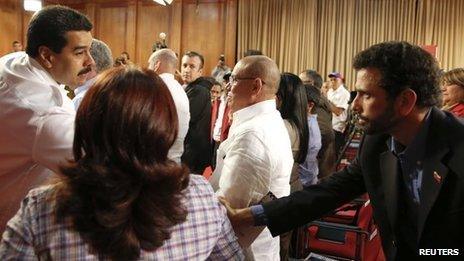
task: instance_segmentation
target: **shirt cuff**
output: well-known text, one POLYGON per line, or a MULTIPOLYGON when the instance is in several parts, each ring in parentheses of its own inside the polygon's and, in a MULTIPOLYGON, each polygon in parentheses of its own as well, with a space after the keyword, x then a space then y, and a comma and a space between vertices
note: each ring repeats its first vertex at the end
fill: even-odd
POLYGON ((267 226, 268 224, 268 219, 264 211, 264 209, 262 205, 255 205, 250 207, 254 220, 254 225, 257 226, 267 226))

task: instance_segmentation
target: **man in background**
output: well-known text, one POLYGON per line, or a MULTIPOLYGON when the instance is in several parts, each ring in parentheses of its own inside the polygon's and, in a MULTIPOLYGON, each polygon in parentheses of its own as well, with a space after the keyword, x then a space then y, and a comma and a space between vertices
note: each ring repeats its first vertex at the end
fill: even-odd
POLYGON ((224 75, 231 72, 231 70, 225 63, 225 57, 222 53, 220 56, 217 64, 212 71, 211 75, 215 78, 216 81, 222 84, 224 75))
POLYGON ((184 151, 184 141, 188 131, 190 118, 189 101, 187 95, 181 85, 176 81, 174 77, 178 63, 178 59, 175 53, 170 49, 161 49, 154 52, 150 57, 148 61, 149 65, 148 68, 155 71, 166 84, 174 101, 177 113, 179 126, 178 134, 176 140, 168 152, 168 157, 178 163, 181 163, 181 157, 184 151))
POLYGON ((347 117, 348 103, 350 99, 350 94, 343 84, 343 77, 341 73, 337 72, 333 72, 328 75, 330 84, 330 87, 326 95, 326 96, 330 103, 330 109, 332 113, 332 127, 334 131, 335 135, 335 152, 337 156, 344 145, 345 141, 344 131, 345 131, 347 117))
MULTIPOLYGON (((319 172, 318 177, 320 179, 329 176, 335 169, 336 156, 335 151, 335 135, 332 126, 332 113, 330 109, 330 103, 324 95, 315 96, 316 101, 314 101, 313 113, 317 115, 317 120, 321 136, 321 147, 317 156, 319 172)), ((316 87, 321 94, 322 78, 315 70, 305 70, 298 75, 305 85, 310 85, 316 87)))
POLYGON ((190 116, 189 128, 184 143, 184 152, 182 156, 182 162, 186 164, 190 169, 192 173, 198 174, 202 174, 206 167, 210 165, 212 156, 210 132, 211 110, 211 105, 210 90, 202 84, 200 78, 203 72, 204 59, 202 55, 196 52, 188 52, 182 57, 181 70, 181 75, 185 85, 185 91, 189 100, 190 116))
POLYGON ((15 40, 12 44, 13 52, 16 52, 23 51, 23 47, 21 43, 20 42, 15 40))

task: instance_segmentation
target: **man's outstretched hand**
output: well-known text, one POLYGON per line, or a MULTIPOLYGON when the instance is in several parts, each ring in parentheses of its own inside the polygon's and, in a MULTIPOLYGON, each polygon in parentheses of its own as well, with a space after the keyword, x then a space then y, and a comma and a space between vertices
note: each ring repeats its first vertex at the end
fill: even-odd
POLYGON ((229 219, 230 220, 236 235, 238 237, 238 241, 242 248, 248 248, 265 227, 264 226, 256 227, 254 225, 254 218, 250 208, 236 209, 232 208, 227 200, 223 197, 219 197, 219 201, 224 205, 227 210, 227 214, 229 219))

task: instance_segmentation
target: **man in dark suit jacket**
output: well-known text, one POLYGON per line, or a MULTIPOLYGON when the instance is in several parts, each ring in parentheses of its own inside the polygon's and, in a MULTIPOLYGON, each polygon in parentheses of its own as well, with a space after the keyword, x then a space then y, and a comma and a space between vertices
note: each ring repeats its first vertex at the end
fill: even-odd
POLYGON ((190 169, 191 173, 202 174, 205 168, 210 165, 212 155, 211 148, 210 132, 211 112, 211 104, 210 91, 201 82, 201 78, 204 59, 201 54, 194 52, 188 52, 183 56, 181 66, 181 73, 183 80, 187 85, 185 88, 186 93, 189 100, 190 116, 189 129, 184 142, 184 152, 181 158, 182 162, 186 164, 190 169))
POLYGON ((360 123, 365 129, 366 134, 362 140, 357 158, 350 166, 315 185, 284 198, 246 209, 235 210, 228 208, 230 217, 239 236, 244 226, 257 225, 267 225, 273 235, 278 235, 320 217, 326 213, 366 192, 369 194, 387 260, 415 260, 423 257, 424 249, 435 249, 437 255, 458 254, 461 260, 464 256, 464 135, 464 123, 450 114, 441 111, 435 107, 440 102, 439 77, 437 63, 428 53, 416 46, 403 42, 387 42, 372 46, 358 54, 354 60, 354 67, 357 71, 356 96, 353 107, 360 117, 360 123))

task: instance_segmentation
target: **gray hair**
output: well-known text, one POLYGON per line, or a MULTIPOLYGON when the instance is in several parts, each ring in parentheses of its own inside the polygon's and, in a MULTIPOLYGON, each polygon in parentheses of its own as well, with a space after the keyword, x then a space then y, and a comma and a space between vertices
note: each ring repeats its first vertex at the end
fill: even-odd
POLYGON ((112 54, 110 49, 107 44, 104 43, 104 42, 97 39, 93 39, 90 50, 90 53, 95 62, 96 66, 96 72, 98 73, 111 67, 112 67, 113 61, 112 54))

